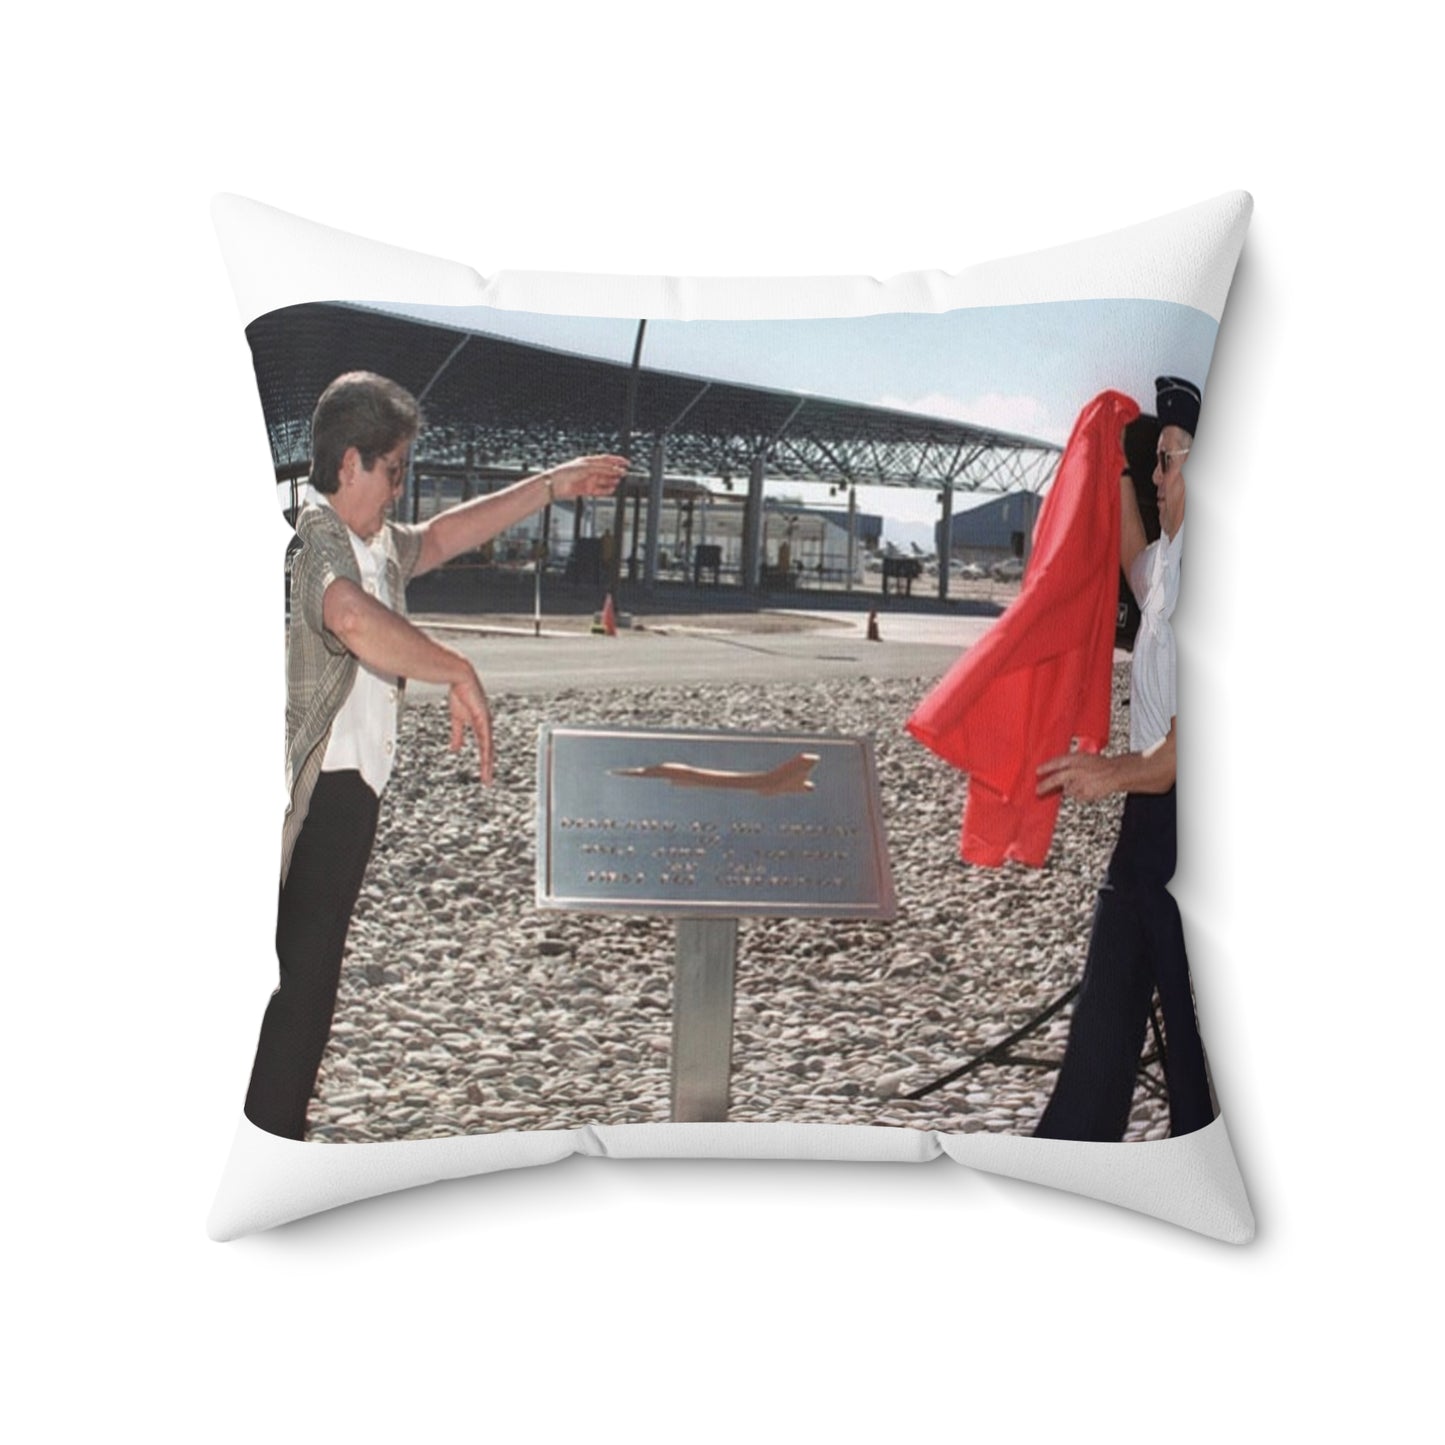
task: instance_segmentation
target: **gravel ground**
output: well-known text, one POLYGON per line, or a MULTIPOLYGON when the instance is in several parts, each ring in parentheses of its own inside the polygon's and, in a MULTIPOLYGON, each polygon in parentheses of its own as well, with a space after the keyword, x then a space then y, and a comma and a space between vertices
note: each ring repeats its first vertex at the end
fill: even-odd
MULTIPOLYGON (((987 1066, 918 1102, 899 1097, 968 1060, 1074 983, 1082 970, 1094 894, 1117 829, 1121 800, 1063 806, 1048 867, 965 868, 956 855, 965 783, 900 729, 927 682, 862 679, 818 685, 560 692, 544 698, 496 698, 497 785, 484 791, 475 777, 475 752, 449 755, 444 705, 415 702, 403 717, 400 764, 383 799, 377 844, 354 916, 333 1031, 310 1110, 310 1138, 341 1142, 424 1138, 466 1132, 668 1120, 673 922, 539 911, 535 907, 536 738, 543 722, 818 730, 873 735, 900 914, 891 924, 786 919, 746 921, 740 926, 730 1120, 898 1125, 952 1131, 1032 1131, 1055 1077, 1041 1068, 987 1066)), ((1167 1107, 1140 1089, 1128 1138, 1167 1136, 1167 1107)), ((1023 1046, 1029 1056, 1058 1059, 1067 1037, 1067 1009, 1023 1046)), ((1125 746, 1127 669, 1116 672, 1116 746, 1125 746)))

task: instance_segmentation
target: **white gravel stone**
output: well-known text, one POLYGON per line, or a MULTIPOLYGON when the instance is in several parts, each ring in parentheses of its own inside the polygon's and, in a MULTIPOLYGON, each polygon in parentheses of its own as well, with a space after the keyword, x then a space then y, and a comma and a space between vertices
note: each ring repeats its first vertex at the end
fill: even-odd
MULTIPOLYGON (((896 922, 749 919, 739 930, 731 1119, 876 1124, 948 1130, 1031 1130, 1054 1082, 1051 1071, 986 1065, 918 1102, 897 1097, 967 1062, 1079 979, 1097 885, 1117 833, 1120 800, 1063 806, 1047 868, 970 868, 957 855, 965 782, 900 728, 928 683, 868 678, 817 685, 660 688, 493 698, 499 779, 483 791, 467 758, 447 752, 447 714, 439 701, 412 702, 402 719, 400 762, 383 799, 378 839, 351 928, 333 1032, 311 1109, 311 1137, 335 1142, 430 1137, 458 1131, 668 1120, 674 935, 671 921, 541 913, 535 908, 535 740, 544 722, 787 728, 872 735, 899 905, 896 922)), ((1128 1138, 1166 1136, 1167 1105, 1139 1090, 1128 1138)), ((1058 1059, 1067 1037, 1067 1009, 1020 1049, 1032 1057, 1058 1059)), ((1128 711, 1116 705, 1116 746, 1123 745, 1128 711)))

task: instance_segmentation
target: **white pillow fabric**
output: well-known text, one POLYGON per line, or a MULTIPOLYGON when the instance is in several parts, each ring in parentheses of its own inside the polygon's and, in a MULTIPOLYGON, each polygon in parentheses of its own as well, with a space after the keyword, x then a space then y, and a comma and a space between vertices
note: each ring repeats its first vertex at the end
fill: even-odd
MULTIPOLYGON (((1160 328, 1140 342, 1149 371, 1179 371, 1159 341, 1173 312, 1199 339, 1193 354, 1205 367, 1249 221, 1251 198, 1236 191, 1180 212, 1105 236, 958 272, 919 272, 882 281, 862 277, 749 279, 594 276, 503 271, 487 279, 469 267, 355 237, 235 196, 217 197, 213 214, 245 327, 286 308, 326 302, 410 308, 413 315, 458 307, 456 327, 475 325, 475 308, 538 317, 647 319, 652 322, 796 322, 1128 301, 1156 306, 1160 328)), ((782 1158, 923 1162, 945 1154, 961 1164, 1103 1199, 1232 1243, 1252 1239, 1254 1222, 1222 1118, 1182 1136, 1103 1143, 1038 1138, 999 1128, 991 1117, 971 1131, 854 1123, 737 1121, 703 1123, 609 1122, 593 1122, 359 1142, 282 1139, 242 1118, 208 1224, 214 1239, 231 1239, 344 1203, 432 1181, 556 1161, 568 1156, 782 1158)), ((1075 980, 1084 967, 1085 928, 1071 953, 1075 980)), ((1082 876, 1074 887, 1085 910, 1092 881, 1082 876)), ((952 837, 933 839, 937 855, 950 854, 952 837)), ((951 1059, 968 1055, 945 1039, 939 1046, 951 1059)), ((1068 1016, 1055 1023, 1054 1053, 1068 1016)), ((920 1083, 943 1066, 915 1074, 920 1083)))

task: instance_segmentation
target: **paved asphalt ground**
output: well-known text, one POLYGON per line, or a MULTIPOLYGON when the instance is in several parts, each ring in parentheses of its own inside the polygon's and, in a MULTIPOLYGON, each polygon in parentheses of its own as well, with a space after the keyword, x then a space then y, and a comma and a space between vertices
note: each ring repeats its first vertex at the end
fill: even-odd
MULTIPOLYGON (((580 630, 577 623, 534 635, 531 618, 515 615, 479 620, 420 614, 413 620, 472 660, 489 694, 540 695, 603 680, 609 687, 823 681, 838 677, 935 678, 992 623, 993 617, 889 613, 880 618, 882 641, 866 641, 866 616, 855 612, 788 612, 705 614, 647 620, 610 638, 580 630)), ((438 687, 413 683, 413 695, 423 696, 444 691, 438 687)))

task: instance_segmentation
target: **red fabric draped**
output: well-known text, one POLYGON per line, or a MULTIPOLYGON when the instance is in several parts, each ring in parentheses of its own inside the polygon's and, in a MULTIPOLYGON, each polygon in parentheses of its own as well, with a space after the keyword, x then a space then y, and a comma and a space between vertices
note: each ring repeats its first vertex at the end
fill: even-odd
POLYGON ((994 867, 1009 859, 1041 867, 1050 849, 1060 795, 1036 796, 1037 766, 1069 750, 1074 739, 1084 751, 1102 751, 1109 736, 1113 645, 1118 594, 1122 428, 1139 414, 1139 405, 1119 392, 1105 391, 1087 405, 1078 418, 1038 518, 1030 560, 1019 597, 977 643, 968 649, 914 711, 905 727, 920 742, 970 776, 960 850, 965 861, 994 867))

